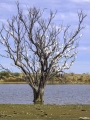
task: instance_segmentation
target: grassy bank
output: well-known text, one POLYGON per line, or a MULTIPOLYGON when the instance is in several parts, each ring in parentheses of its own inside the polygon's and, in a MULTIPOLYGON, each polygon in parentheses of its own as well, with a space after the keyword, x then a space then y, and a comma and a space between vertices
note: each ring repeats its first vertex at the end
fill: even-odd
POLYGON ((28 84, 25 82, 7 82, 4 81, 0 82, 0 84, 28 84))
POLYGON ((50 120, 48 119, 53 120, 79 120, 80 117, 90 117, 90 105, 25 105, 21 104, 23 105, 7 104, 0 104, 0 120, 50 120))
MULTIPOLYGON (((71 73, 67 74, 62 74, 62 76, 58 75, 53 77, 47 81, 47 84, 90 84, 90 74, 78 74, 71 73)), ((13 84, 13 83, 17 84, 21 83, 21 84, 26 82, 24 81, 23 81, 22 77, 23 79, 23 75, 21 74, 18 75, 20 76, 12 77, 8 75, 8 77, 6 73, 2 73, 4 74, 1 74, 0 79, 0 83, 5 84, 3 83, 7 83, 11 84, 9 83, 13 84)))

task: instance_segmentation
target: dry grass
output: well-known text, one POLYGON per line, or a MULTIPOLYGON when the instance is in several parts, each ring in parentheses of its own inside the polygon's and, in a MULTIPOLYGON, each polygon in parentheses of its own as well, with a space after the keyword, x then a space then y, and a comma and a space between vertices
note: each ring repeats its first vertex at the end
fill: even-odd
MULTIPOLYGON (((48 80, 47 84, 90 84, 90 74, 77 74, 72 73, 68 74, 65 74, 61 77, 57 76, 58 77, 54 77, 49 80, 48 80)), ((22 77, 21 74, 18 78, 8 77, 9 78, 5 77, 3 78, 5 79, 0 79, 0 83, 10 83, 10 82, 14 83, 18 83, 22 82, 20 83, 24 82, 25 83, 21 78, 22 77)))
POLYGON ((68 74, 64 74, 61 78, 59 77, 55 77, 50 80, 50 82, 47 82, 53 84, 51 83, 61 84, 90 84, 90 74, 77 74, 72 73, 68 74))

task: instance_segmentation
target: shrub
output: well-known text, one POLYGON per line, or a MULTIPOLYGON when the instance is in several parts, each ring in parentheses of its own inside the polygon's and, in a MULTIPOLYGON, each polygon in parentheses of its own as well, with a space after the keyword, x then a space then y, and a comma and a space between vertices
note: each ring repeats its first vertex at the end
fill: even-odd
POLYGON ((16 72, 12 74, 16 77, 19 77, 21 75, 17 72, 16 72))
POLYGON ((3 71, 1 73, 0 71, 0 75, 1 79, 3 77, 9 77, 9 72, 3 71))

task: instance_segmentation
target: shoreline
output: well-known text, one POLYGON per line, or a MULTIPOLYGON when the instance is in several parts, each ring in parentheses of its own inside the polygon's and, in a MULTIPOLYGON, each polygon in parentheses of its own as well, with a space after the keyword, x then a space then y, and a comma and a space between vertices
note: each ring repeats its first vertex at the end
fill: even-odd
MULTIPOLYGON (((47 83, 47 85, 68 85, 69 84, 76 85, 74 84, 78 85, 76 84, 80 85, 87 84, 85 85, 90 85, 90 83, 76 82, 78 83, 74 82, 76 83, 72 82, 74 83, 59 83, 55 82, 57 83, 47 83)), ((29 83, 23 82, 0 82, 0 84, 27 84, 29 83)))
POLYGON ((0 82, 0 84, 27 84, 29 83, 23 82, 0 82))

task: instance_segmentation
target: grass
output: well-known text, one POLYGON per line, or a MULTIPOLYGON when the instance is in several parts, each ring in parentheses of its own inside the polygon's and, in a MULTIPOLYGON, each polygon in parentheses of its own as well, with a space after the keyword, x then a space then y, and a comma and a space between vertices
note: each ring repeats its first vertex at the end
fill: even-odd
POLYGON ((0 120, 79 120, 80 117, 90 117, 90 105, 37 105, 21 104, 0 104, 0 120))
POLYGON ((61 78, 59 76, 55 77, 48 81, 48 83, 52 83, 50 84, 54 83, 61 84, 90 84, 90 74, 78 74, 71 73, 67 74, 63 74, 61 78))
POLYGON ((0 81, 0 84, 28 84, 25 82, 8 82, 0 81))

